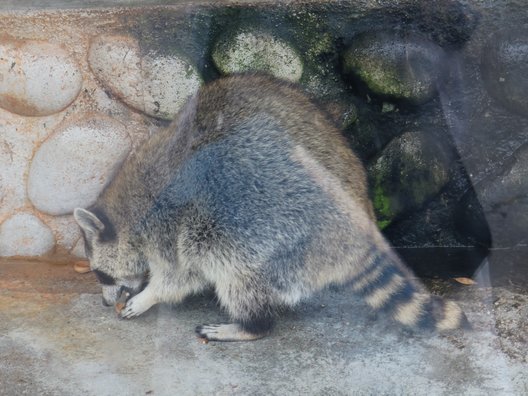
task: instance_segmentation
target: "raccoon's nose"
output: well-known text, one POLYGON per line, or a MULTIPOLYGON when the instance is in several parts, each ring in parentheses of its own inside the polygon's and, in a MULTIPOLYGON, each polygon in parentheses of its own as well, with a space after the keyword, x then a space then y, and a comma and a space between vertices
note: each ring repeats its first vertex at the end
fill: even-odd
POLYGON ((103 306, 108 307, 112 305, 113 304, 108 303, 103 296, 102 301, 103 306))

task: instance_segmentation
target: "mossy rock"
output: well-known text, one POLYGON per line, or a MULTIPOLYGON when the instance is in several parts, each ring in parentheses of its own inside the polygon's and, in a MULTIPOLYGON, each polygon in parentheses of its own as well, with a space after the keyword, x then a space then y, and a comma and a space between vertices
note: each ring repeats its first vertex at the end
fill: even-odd
POLYGON ((415 34, 404 35, 393 32, 369 32, 360 34, 354 38, 352 44, 345 52, 343 56, 343 68, 345 72, 353 76, 367 86, 370 91, 379 96, 402 100, 417 104, 425 103, 435 95, 437 83, 444 73, 445 63, 443 50, 435 44, 415 34))
POLYGON ((438 194, 449 179, 450 169, 452 158, 450 149, 430 135, 419 132, 407 132, 392 140, 384 149, 368 166, 368 172, 374 206, 380 228, 384 228, 392 223, 394 219, 406 212, 420 207, 431 198, 438 194))
POLYGON ((270 32, 256 28, 242 28, 225 34, 219 37, 213 48, 212 58, 217 69, 224 75, 243 72, 258 71, 270 73, 278 78, 294 82, 299 81, 303 73, 303 64, 299 53, 291 44, 270 32))

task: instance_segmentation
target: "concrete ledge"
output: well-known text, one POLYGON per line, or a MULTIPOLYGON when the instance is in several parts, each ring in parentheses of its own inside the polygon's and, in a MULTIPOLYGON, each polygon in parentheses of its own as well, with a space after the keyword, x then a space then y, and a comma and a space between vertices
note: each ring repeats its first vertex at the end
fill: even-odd
POLYGON ((155 307, 143 316, 131 321, 118 320, 113 308, 104 307, 92 274, 80 275, 64 265, 3 260, 0 264, 0 360, 1 394, 86 395, 217 395, 322 394, 326 395, 375 394, 473 395, 477 394, 524 395, 528 386, 528 364, 526 356, 526 336, 528 329, 528 295, 525 289, 506 287, 491 288, 485 271, 476 277, 477 285, 465 286, 449 281, 436 280, 428 285, 436 291, 460 302, 474 327, 473 331, 442 336, 431 334, 410 334, 380 317, 375 318, 349 290, 329 290, 300 305, 295 311, 283 312, 272 335, 259 341, 244 343, 202 343, 193 335, 196 324, 227 321, 211 294, 190 298, 183 304, 172 307, 165 305, 155 307))

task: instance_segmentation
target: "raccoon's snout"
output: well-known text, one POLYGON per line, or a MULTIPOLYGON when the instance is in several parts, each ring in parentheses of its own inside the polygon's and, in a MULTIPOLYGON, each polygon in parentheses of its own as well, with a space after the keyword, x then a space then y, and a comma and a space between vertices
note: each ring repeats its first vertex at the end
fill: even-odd
POLYGON ((108 307, 113 305, 109 303, 108 303, 104 297, 102 297, 102 302, 103 306, 108 307))
POLYGON ((107 301, 103 294, 102 301, 103 306, 107 307, 115 305, 118 301, 123 299, 125 293, 127 302, 131 297, 139 293, 139 291, 134 291, 134 290, 130 288, 125 286, 121 286, 118 291, 116 296, 115 301, 111 302, 107 301))
POLYGON ((121 294, 122 290, 122 286, 115 286, 117 285, 110 286, 102 285, 102 302, 104 306, 111 306, 115 304, 121 294))

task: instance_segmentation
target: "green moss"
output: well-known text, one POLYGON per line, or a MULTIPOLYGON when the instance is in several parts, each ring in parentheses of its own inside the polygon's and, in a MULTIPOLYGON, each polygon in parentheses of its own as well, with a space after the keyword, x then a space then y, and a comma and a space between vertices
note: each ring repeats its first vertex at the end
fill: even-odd
POLYGON ((382 230, 388 226, 391 222, 390 220, 378 220, 377 222, 378 228, 382 230))
POLYGON ((379 61, 370 61, 366 58, 363 64, 355 65, 357 68, 357 72, 359 76, 367 85, 371 90, 377 94, 394 96, 399 97, 406 97, 410 96, 410 92, 401 80, 399 76, 397 76, 395 71, 379 63, 379 61))
POLYGON ((373 205, 378 219, 378 226, 382 229, 388 226, 392 221, 394 216, 393 211, 391 206, 391 202, 383 187, 381 183, 381 177, 377 174, 374 189, 373 205))
POLYGON ((448 181, 448 169, 450 164, 445 158, 438 146, 425 135, 417 132, 407 132, 387 145, 382 154, 369 167, 369 178, 371 189, 373 193, 373 203, 378 220, 380 228, 386 227, 397 217, 404 213, 408 213, 421 207, 433 197, 440 192, 442 188, 448 181))

